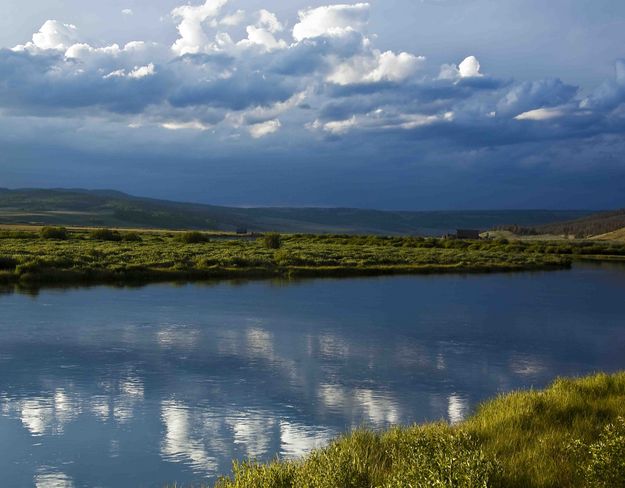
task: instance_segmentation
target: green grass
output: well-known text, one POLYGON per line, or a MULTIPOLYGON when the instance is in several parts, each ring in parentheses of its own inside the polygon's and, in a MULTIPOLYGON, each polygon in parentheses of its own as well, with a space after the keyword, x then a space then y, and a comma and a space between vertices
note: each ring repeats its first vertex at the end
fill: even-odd
POLYGON ((252 462, 234 463, 232 476, 219 479, 216 488, 336 488, 464 487, 527 488, 606 487, 617 488, 625 485, 625 372, 612 375, 601 374, 581 379, 559 379, 545 390, 516 392, 501 396, 482 405, 470 419, 456 426, 441 423, 394 428, 382 433, 360 430, 348 434, 296 461, 276 461, 265 464, 252 462))
POLYGON ((34 286, 39 284, 137 282, 226 278, 250 278, 377 275, 426 273, 515 271, 562 268, 570 265, 572 255, 591 249, 594 255, 625 255, 625 246, 617 247, 604 243, 594 243, 589 247, 579 246, 572 250, 569 244, 525 243, 509 243, 505 241, 464 241, 400 237, 316 235, 269 235, 269 245, 263 235, 256 238, 223 238, 198 232, 180 233, 156 232, 128 233, 105 229, 63 230, 52 229, 42 233, 10 230, 0 232, 0 282, 34 286))

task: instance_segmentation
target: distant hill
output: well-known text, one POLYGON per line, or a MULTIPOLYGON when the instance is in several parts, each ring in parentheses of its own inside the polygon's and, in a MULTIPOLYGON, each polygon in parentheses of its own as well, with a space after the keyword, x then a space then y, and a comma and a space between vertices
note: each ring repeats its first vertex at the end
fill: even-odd
POLYGON ((547 224, 536 227, 537 232, 544 234, 565 235, 573 235, 577 237, 588 237, 611 233, 619 230, 625 228, 625 209, 618 209, 620 210, 596 213, 572 220, 547 224))
POLYGON ((264 231, 334 233, 403 234, 438 235, 460 228, 468 228, 484 230, 507 224, 530 227, 588 216, 591 211, 512 210, 478 211, 385 211, 345 208, 241 208, 177 202, 132 196, 121 192, 109 190, 59 189, 19 189, 13 190, 0 188, 0 224, 31 224, 182 229, 200 229, 230 231, 243 227, 251 231, 264 231))

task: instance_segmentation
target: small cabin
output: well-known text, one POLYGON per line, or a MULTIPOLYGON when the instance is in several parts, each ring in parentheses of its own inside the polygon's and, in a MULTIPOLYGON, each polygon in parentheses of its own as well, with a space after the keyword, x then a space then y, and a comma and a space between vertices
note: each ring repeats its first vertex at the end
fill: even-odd
POLYGON ((476 240, 480 239, 480 232, 479 230, 469 229, 457 229, 456 234, 456 238, 459 239, 476 240))

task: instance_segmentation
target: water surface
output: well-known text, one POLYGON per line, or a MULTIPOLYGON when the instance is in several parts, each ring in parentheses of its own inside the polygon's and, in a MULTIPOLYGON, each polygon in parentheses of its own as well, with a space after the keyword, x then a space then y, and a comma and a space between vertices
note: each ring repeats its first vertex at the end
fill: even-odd
POLYGON ((614 265, 580 265, 569 271, 512 274, 423 276, 235 284, 154 285, 138 289, 97 288, 42 291, 34 296, 17 293, 0 295, 0 471, 5 487, 162 487, 165 483, 210 480, 229 471, 231 459, 249 457, 263 459, 298 456, 351 428, 366 425, 377 428, 443 418, 455 422, 462 420, 479 402, 499 392, 548 384, 556 375, 578 375, 600 370, 625 369, 625 326, 621 303, 625 292, 625 267, 614 265))

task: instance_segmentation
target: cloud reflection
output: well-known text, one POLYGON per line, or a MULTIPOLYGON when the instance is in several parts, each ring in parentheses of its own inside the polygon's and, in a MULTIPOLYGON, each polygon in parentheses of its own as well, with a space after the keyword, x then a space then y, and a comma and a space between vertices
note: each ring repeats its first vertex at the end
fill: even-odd
POLYGON ((336 434, 328 429, 318 428, 314 428, 300 424, 293 423, 288 421, 280 421, 280 439, 281 443, 280 452, 281 456, 288 459, 298 458, 316 448, 325 446, 336 434))
POLYGON ((205 474, 214 474, 219 466, 216 458, 209 455, 202 440, 195 437, 195 433, 192 424, 192 414, 189 408, 177 401, 165 401, 162 405, 161 417, 166 429, 161 446, 161 453, 165 459, 177 462, 184 462, 192 467, 197 472, 205 474))
POLYGON ((34 480, 35 488, 74 488, 74 484, 71 478, 66 475, 62 473, 50 473, 46 474, 42 474, 36 475, 34 480))

